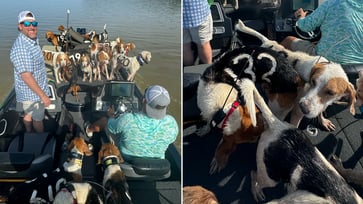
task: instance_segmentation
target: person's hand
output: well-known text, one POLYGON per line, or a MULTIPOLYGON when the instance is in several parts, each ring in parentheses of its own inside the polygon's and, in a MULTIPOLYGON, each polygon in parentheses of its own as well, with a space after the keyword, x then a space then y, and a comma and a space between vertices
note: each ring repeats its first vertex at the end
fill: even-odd
POLYGON ((114 111, 114 106, 113 105, 111 106, 107 109, 107 113, 108 117, 114 117, 115 109, 114 111))
POLYGON ((45 96, 42 97, 41 100, 46 108, 47 107, 51 104, 50 98, 49 97, 45 95, 45 96))
POLYGON ((302 18, 300 17, 305 17, 307 13, 308 12, 306 12, 301 8, 299 8, 294 14, 297 19, 302 18))

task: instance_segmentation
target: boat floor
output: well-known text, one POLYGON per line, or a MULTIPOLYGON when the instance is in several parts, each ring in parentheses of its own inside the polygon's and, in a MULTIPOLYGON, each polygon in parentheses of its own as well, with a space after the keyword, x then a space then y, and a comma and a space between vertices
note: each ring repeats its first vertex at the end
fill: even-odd
MULTIPOLYGON (((226 168, 215 174, 209 174, 210 164, 214 155, 214 152, 221 138, 221 134, 220 130, 213 130, 208 134, 202 137, 197 136, 195 133, 197 126, 186 126, 184 122, 183 147, 183 186, 200 185, 214 192, 220 203, 256 203, 251 193, 251 187, 250 171, 256 169, 256 143, 238 145, 236 149, 231 155, 227 164, 226 168)), ((318 129, 318 136, 308 136, 327 159, 334 154, 341 158, 344 167, 362 170, 363 158, 363 147, 362 143, 363 135, 363 120, 351 114, 346 106, 333 104, 325 111, 325 116, 335 124, 337 130, 329 132, 318 129)), ((264 191, 266 198, 265 202, 274 199, 282 197, 285 193, 285 187, 281 184, 274 188, 265 189, 264 191)), ((184 105, 184 110, 196 110, 196 107, 189 107, 197 100, 192 98, 184 105)), ((193 69, 184 69, 184 73, 201 73, 199 69, 203 69, 203 67, 193 67, 193 69)), ((312 120, 303 119, 300 128, 306 130, 306 125, 312 122, 312 120)), ((352 184, 359 194, 363 197, 363 188, 352 184)), ((360 115, 358 107, 355 107, 359 117, 360 115)), ((188 115, 183 116, 188 118, 188 115)))

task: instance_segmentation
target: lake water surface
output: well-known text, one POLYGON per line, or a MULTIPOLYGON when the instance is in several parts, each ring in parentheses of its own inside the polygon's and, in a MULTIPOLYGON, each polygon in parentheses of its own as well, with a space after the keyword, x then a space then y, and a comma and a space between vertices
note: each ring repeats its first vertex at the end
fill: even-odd
MULTIPOLYGON (((50 45, 45 38, 45 32, 48 30, 58 34, 57 26, 62 25, 67 26, 67 10, 70 10, 68 21, 70 26, 74 28, 86 28, 87 31, 94 30, 98 33, 103 31, 104 24, 107 24, 107 30, 110 40, 120 37, 126 42, 132 42, 136 45, 136 49, 133 54, 143 50, 151 51, 152 55, 152 61, 140 69, 135 80, 139 87, 143 90, 149 85, 158 84, 163 86, 169 90, 172 102, 167 112, 175 117, 181 130, 181 12, 181 4, 180 0, 162 0, 156 1, 138 0, 136 1, 128 0, 28 0, 26 1, 8 1, 0 7, 1 22, 0 47, 0 101, 2 101, 9 91, 13 84, 13 68, 9 58, 10 49, 18 34, 17 25, 17 16, 20 11, 25 10, 29 10, 33 12, 38 22, 38 35, 41 45, 50 45)), ((180 133, 176 143, 180 151, 180 133)))

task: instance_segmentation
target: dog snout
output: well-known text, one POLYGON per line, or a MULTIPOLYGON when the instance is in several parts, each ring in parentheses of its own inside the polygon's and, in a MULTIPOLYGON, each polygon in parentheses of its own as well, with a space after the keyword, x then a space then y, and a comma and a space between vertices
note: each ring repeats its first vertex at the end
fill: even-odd
POLYGON ((299 106, 303 114, 307 114, 309 113, 309 109, 308 108, 310 104, 311 103, 307 100, 304 100, 299 102, 299 106))

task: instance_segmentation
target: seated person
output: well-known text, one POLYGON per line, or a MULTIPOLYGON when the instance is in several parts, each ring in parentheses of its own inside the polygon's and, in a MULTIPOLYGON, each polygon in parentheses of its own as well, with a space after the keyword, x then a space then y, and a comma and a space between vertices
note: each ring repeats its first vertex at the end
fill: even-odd
POLYGON ((300 8, 295 13, 295 17, 298 18, 297 25, 299 29, 305 32, 312 31, 319 27, 322 34, 321 38, 317 43, 297 38, 293 36, 289 36, 280 43, 287 48, 294 51, 301 51, 306 52, 311 55, 320 55, 335 63, 346 64, 363 64, 363 42, 362 44, 363 32, 362 22, 363 16, 363 8, 360 1, 354 0, 326 0, 321 3, 318 8, 314 10, 311 14, 306 16, 307 12, 300 8))
POLYGON ((85 125, 87 135, 91 136, 93 132, 98 132, 103 129, 105 129, 107 134, 111 135, 112 138, 120 150, 123 157, 126 160, 131 157, 153 158, 164 159, 166 150, 170 144, 175 141, 179 131, 178 125, 175 119, 171 115, 167 115, 166 112, 167 107, 170 103, 170 97, 168 91, 164 88, 158 85, 154 85, 147 88, 143 99, 143 111, 138 113, 125 113, 114 119, 114 111, 113 107, 108 110, 108 114, 109 118, 103 117, 94 123, 89 125, 85 125))

